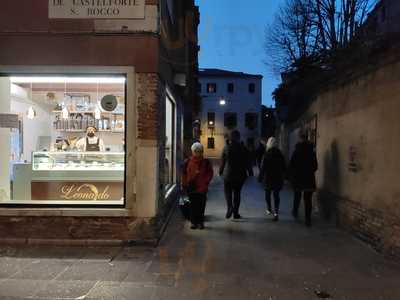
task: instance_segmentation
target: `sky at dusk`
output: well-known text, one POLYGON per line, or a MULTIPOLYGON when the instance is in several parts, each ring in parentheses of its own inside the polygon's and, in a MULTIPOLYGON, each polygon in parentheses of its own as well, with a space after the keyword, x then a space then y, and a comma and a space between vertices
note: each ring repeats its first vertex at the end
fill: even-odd
POLYGON ((199 40, 201 48, 199 62, 200 68, 217 68, 254 74, 260 74, 264 76, 263 83, 263 104, 269 106, 273 104, 271 93, 279 83, 279 78, 274 77, 264 63, 265 58, 265 54, 263 49, 265 30, 266 25, 272 22, 276 11, 283 0, 253 0, 249 1, 237 0, 196 0, 196 4, 200 7, 201 18, 201 22, 199 30, 199 40))

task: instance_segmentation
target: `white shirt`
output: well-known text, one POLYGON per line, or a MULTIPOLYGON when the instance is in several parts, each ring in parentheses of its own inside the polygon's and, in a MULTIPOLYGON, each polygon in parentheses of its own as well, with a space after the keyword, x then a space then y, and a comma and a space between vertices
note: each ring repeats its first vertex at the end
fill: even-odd
POLYGON ((99 139, 99 144, 100 152, 104 152, 105 150, 105 148, 104 143, 102 139, 96 136, 92 137, 88 137, 86 136, 77 141, 76 146, 77 147, 79 151, 85 152, 86 150, 86 139, 88 139, 89 144, 97 144, 97 143, 99 139))

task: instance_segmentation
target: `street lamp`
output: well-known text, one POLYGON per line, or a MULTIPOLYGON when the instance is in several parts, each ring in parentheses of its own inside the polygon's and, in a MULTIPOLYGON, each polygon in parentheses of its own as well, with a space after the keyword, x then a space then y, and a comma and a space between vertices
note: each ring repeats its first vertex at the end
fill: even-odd
POLYGON ((225 98, 220 98, 219 104, 222 106, 226 105, 226 101, 225 98))

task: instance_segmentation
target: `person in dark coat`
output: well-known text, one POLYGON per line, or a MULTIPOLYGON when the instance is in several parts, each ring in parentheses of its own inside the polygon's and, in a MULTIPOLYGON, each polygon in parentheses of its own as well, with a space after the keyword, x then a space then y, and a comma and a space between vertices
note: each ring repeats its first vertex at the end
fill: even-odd
POLYGON ((240 144, 240 132, 235 130, 231 133, 230 144, 225 146, 221 159, 221 164, 218 175, 223 176, 224 182, 224 189, 227 206, 226 218, 229 219, 233 215, 235 219, 240 219, 239 209, 241 200, 241 190, 246 178, 252 174, 252 168, 251 168, 247 150, 240 144))
POLYGON ((270 137, 267 143, 266 151, 262 162, 259 177, 259 181, 264 183, 265 187, 265 198, 267 206, 266 212, 269 216, 273 211, 274 217, 273 221, 278 221, 279 219, 280 196, 280 192, 283 188, 286 165, 285 160, 283 155, 277 146, 276 140, 274 137, 270 137), (274 196, 274 212, 272 209, 271 202, 271 196, 272 192, 274 196))
POLYGON ((208 187, 213 177, 213 170, 211 162, 203 156, 204 149, 201 143, 196 142, 191 146, 192 155, 184 164, 182 176, 182 185, 183 189, 188 195, 190 202, 190 211, 191 229, 204 229, 204 217, 207 197, 208 187))
POLYGON ((266 151, 266 148, 263 141, 260 140, 259 144, 256 150, 256 158, 257 166, 261 171, 261 165, 264 155, 266 151))
POLYGON ((311 226, 312 196, 316 188, 315 172, 318 170, 318 164, 313 144, 307 140, 307 136, 302 131, 300 134, 300 141, 297 145, 290 161, 290 165, 291 179, 294 190, 294 202, 292 214, 296 219, 298 216, 298 210, 302 197, 304 198, 305 212, 305 222, 307 226, 311 226))

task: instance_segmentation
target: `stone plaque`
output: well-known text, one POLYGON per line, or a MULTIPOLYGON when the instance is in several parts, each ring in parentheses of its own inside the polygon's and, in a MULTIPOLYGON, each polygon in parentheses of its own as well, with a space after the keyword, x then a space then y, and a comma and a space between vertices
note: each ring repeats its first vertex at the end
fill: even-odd
POLYGON ((145 0, 49 0, 48 13, 49 19, 145 19, 145 0))

